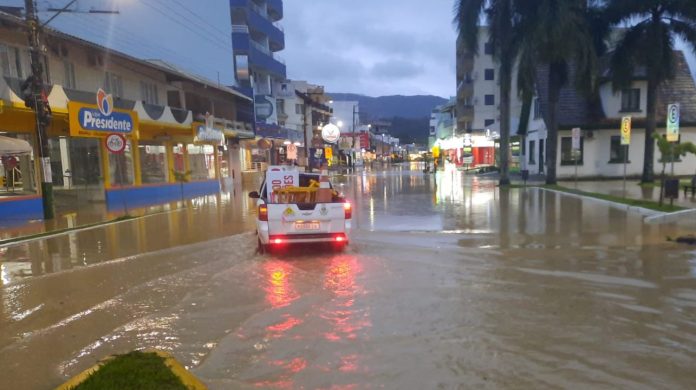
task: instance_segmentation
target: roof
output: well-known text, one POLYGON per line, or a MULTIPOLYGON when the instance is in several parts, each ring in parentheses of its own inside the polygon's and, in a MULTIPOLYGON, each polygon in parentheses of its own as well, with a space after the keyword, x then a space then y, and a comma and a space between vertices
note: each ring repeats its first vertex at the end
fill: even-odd
MULTIPOLYGON (((560 93, 558 119, 559 128, 568 129, 573 127, 596 128, 616 127, 621 119, 617 118, 608 118, 603 110, 599 95, 587 96, 578 91, 573 84, 575 68, 571 65, 567 85, 562 88, 560 93)), ((675 49, 675 78, 664 83, 659 87, 657 102, 658 107, 657 114, 658 126, 666 121, 666 110, 668 104, 678 102, 681 106, 681 119, 684 124, 696 125, 696 86, 683 52, 675 49)), ((540 99, 541 109, 544 118, 548 120, 548 65, 537 68, 537 93, 540 99)), ((645 119, 634 120, 637 126, 644 126, 645 119)), ((645 69, 639 68, 636 72, 636 78, 640 78, 645 69)))
MULTIPOLYGON (((188 80, 200 83, 208 87, 214 88, 226 93, 229 93, 251 101, 251 98, 231 88, 225 86, 221 86, 201 76, 195 75, 173 65, 161 60, 146 60, 134 57, 130 55, 95 43, 60 31, 49 27, 43 27, 43 32, 47 35, 73 42, 99 51, 108 52, 110 56, 117 56, 139 64, 143 66, 158 70, 172 76, 183 78, 188 80)), ((0 21, 8 22, 23 28, 25 21, 20 17, 0 10, 0 21)))
POLYGON ((211 88, 217 89, 223 92, 235 95, 238 97, 251 101, 253 100, 244 94, 232 88, 222 85, 221 85, 206 78, 189 72, 168 62, 158 59, 149 59, 144 62, 154 65, 161 70, 171 73, 175 73, 177 75, 190 80, 195 81, 211 88))

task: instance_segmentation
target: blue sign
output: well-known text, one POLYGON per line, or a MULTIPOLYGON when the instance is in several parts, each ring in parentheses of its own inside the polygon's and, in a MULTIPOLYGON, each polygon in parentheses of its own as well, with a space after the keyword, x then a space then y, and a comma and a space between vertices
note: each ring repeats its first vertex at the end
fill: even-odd
POLYGON ((109 115, 105 115, 98 109, 83 107, 78 111, 78 120, 81 128, 85 130, 90 130, 103 132, 128 134, 132 132, 134 128, 134 122, 132 117, 129 113, 114 112, 110 112, 109 115))

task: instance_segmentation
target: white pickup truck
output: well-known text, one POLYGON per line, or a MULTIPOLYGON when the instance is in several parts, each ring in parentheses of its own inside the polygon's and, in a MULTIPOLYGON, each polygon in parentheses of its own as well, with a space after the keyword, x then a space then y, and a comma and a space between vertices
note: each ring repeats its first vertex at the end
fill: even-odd
POLYGON ((352 205, 334 191, 331 185, 327 183, 333 194, 330 202, 307 201, 299 202, 290 202, 278 195, 278 189, 297 189, 308 188, 320 182, 321 174, 301 173, 293 167, 286 167, 270 166, 268 170, 264 181, 259 192, 252 192, 248 195, 257 201, 258 212, 257 217, 257 231, 259 250, 262 254, 271 249, 302 243, 332 243, 337 250, 342 250, 348 244, 352 218, 352 205))

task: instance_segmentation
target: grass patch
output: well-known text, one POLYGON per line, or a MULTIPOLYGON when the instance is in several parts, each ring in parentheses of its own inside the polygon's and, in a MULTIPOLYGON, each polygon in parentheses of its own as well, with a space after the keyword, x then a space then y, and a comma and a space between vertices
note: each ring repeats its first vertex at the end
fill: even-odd
POLYGON ((123 355, 119 355, 105 363, 100 369, 88 377, 84 382, 73 388, 73 390, 115 390, 130 389, 187 390, 187 388, 177 376, 166 366, 163 358, 154 353, 145 353, 136 351, 123 355))
MULTIPOLYGON (((651 183, 638 183, 638 185, 644 188, 659 188, 660 186, 660 180, 656 178, 655 182, 651 183)), ((685 185, 691 185, 691 179, 681 179, 679 182, 680 189, 685 185)))
POLYGON ((639 200, 598 193, 582 191, 574 189, 572 189, 557 185, 545 185, 541 188, 546 188, 562 192, 595 198, 608 201, 652 210, 662 212, 673 212, 685 210, 685 208, 678 206, 671 206, 668 204, 663 204, 661 207, 658 202, 647 200, 639 200))

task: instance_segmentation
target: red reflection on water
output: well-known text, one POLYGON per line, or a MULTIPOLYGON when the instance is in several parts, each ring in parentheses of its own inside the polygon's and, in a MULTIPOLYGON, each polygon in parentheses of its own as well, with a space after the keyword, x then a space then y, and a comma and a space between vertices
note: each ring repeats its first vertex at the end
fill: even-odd
POLYGON ((269 261, 263 265, 266 282, 264 288, 266 295, 266 299, 273 308, 285 307, 298 298, 299 296, 293 287, 290 281, 294 269, 286 263, 281 261, 269 261))
POLYGON ((266 330, 271 333, 269 336, 276 337, 281 337, 285 333, 297 326, 303 323, 303 321, 289 315, 286 315, 286 320, 278 324, 267 326, 266 330))
POLYGON ((324 337, 329 341, 336 342, 343 340, 352 340, 357 338, 357 331, 370 326, 368 311, 354 308, 356 297, 364 292, 363 287, 357 283, 356 277, 362 270, 361 265, 354 256, 343 255, 333 259, 325 276, 324 283, 324 288, 332 292, 335 296, 330 307, 321 315, 331 324, 331 330, 325 333, 324 337))

